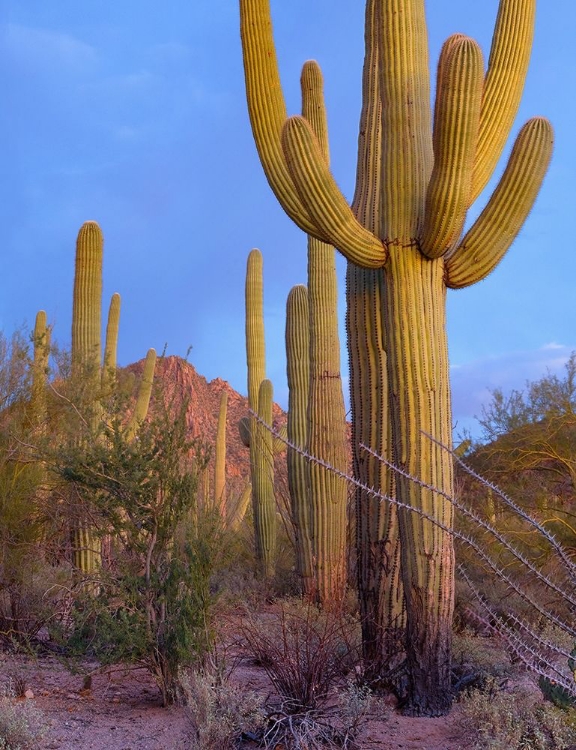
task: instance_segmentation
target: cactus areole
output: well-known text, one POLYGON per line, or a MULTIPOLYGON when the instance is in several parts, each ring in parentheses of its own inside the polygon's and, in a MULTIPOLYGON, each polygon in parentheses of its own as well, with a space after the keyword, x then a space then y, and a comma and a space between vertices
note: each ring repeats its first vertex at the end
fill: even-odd
MULTIPOLYGON (((378 307, 371 310, 370 325, 380 326, 378 361, 384 366, 387 396, 378 409, 380 436, 389 435, 388 457, 423 483, 419 485, 397 476, 395 489, 398 499, 451 525, 452 509, 441 493, 453 492, 452 458, 427 436, 451 445, 451 410, 445 319, 446 288, 461 288, 482 280, 494 269, 518 233, 533 204, 551 156, 553 135, 550 124, 540 116, 527 122, 518 135, 502 178, 476 222, 461 237, 467 210, 486 185, 506 144, 519 104, 528 64, 535 17, 535 0, 501 0, 486 71, 477 42, 459 33, 447 39, 440 55, 434 112, 432 117, 424 0, 368 0, 366 5, 365 56, 356 191, 350 207, 335 182, 310 123, 302 116, 288 117, 280 84, 273 39, 269 0, 240 0, 241 28, 248 105, 254 137, 268 181, 286 212, 304 232, 336 247, 355 269, 374 269, 371 275, 348 270, 355 283, 348 295, 348 321, 361 319, 353 307, 368 305, 364 295, 379 284, 378 307)), ((454 582, 453 546, 449 534, 412 511, 398 513, 401 575, 407 618, 405 641, 408 684, 404 712, 414 715, 441 715, 451 708, 450 661, 454 582)), ((367 335, 362 344, 350 348, 354 435, 367 435, 366 417, 374 418, 375 387, 381 381, 365 375, 372 337, 367 335)), ((362 460, 359 444, 353 445, 356 471, 362 460)))

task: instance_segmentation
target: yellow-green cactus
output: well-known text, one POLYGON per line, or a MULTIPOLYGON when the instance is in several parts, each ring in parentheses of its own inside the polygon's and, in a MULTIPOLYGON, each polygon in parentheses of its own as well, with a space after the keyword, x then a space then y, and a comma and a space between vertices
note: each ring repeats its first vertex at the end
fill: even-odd
MULTIPOLYGON (((441 56, 433 133, 424 0, 369 0, 366 4, 366 44, 356 194, 350 208, 331 174, 312 124, 303 116, 287 117, 274 50, 269 0, 240 0, 241 26, 248 103, 254 136, 267 178, 285 210, 305 232, 337 247, 351 263, 374 272, 349 270, 348 329, 358 317, 370 320, 371 330, 360 348, 351 342, 352 397, 355 402, 355 441, 370 434, 365 415, 378 416, 375 440, 404 471, 423 480, 421 486, 399 476, 394 487, 399 500, 451 526, 452 509, 441 493, 453 493, 452 459, 435 441, 451 445, 451 407, 445 321, 446 288, 461 288, 484 278, 497 265, 525 220, 540 187, 552 151, 552 127, 542 117, 529 121, 518 136, 508 166, 487 206, 461 241, 459 236, 467 209, 488 181, 505 144, 520 101, 533 32, 535 0, 501 0, 487 71, 483 76, 478 46, 462 34, 450 39, 441 56), (353 362, 357 356, 372 358, 369 369, 384 368, 386 373, 371 379, 365 361, 353 362), (376 349, 370 348, 377 327, 381 329, 376 349), (385 401, 376 389, 384 383, 388 394, 385 401)), ((416 715, 440 715, 450 707, 451 626, 454 591, 454 555, 450 535, 416 513, 403 510, 397 514, 401 543, 401 569, 407 613, 406 640, 408 683, 405 712, 416 715)), ((356 443, 355 467, 364 460, 356 443)), ((382 528, 381 540, 394 535, 382 528)))
POLYGON ((116 377, 117 359, 117 352, 119 328, 121 299, 119 293, 113 293, 110 304, 107 323, 103 366, 102 369, 102 390, 104 394, 113 386, 116 377))
MULTIPOLYGON (((347 470, 346 419, 340 370, 340 346, 338 330, 337 302, 338 294, 334 248, 316 237, 308 236, 308 278, 310 365, 309 378, 307 451, 344 474, 347 470)), ((341 478, 318 463, 311 463, 308 468, 311 510, 311 524, 318 600, 326 604, 335 605, 343 599, 346 583, 347 486, 341 478)), ((302 102, 302 114, 310 124, 320 146, 325 164, 329 163, 328 137, 321 71, 315 61, 304 64, 301 80, 302 102)))
MULTIPOLYGON (((265 436, 263 427, 251 416, 245 438, 249 441, 255 545, 258 569, 261 574, 268 577, 273 574, 276 538, 275 506, 273 513, 270 505, 274 503, 273 484, 273 439, 271 433, 265 436)), ((248 396, 249 408, 268 424, 272 426, 272 405, 271 384, 265 380, 265 349, 263 307, 263 265, 262 256, 259 250, 253 249, 248 256, 245 291, 246 318, 245 322, 248 381, 248 396), (261 397, 266 405, 265 414, 261 413, 260 401, 261 397), (269 409, 267 401, 268 395, 270 399, 269 409), (269 383, 261 390, 264 382, 269 383)))
POLYGON ((219 511, 223 519, 226 519, 226 427, 228 396, 227 392, 222 392, 220 402, 215 448, 214 479, 214 500, 215 506, 219 511))
POLYGON ((30 420, 33 426, 43 430, 45 425, 47 404, 46 399, 46 388, 48 373, 51 337, 51 330, 47 323, 46 311, 40 310, 36 316, 33 337, 33 350, 34 356, 32 372, 32 381, 30 411, 30 420))
POLYGON ((270 577, 274 574, 276 543, 276 505, 274 491, 273 437, 267 425, 272 425, 272 414, 273 394, 272 383, 265 378, 260 384, 258 402, 258 414, 259 420, 255 422, 252 433, 254 439, 251 443, 251 453, 253 445, 255 466, 253 468, 253 508, 257 558, 260 574, 265 577, 270 577))
MULTIPOLYGON (((287 436, 290 443, 302 451, 306 451, 308 442, 308 402, 310 378, 310 348, 308 290, 305 286, 299 285, 292 288, 288 296, 286 311, 286 336, 287 381, 289 392, 287 430, 287 436)), ((296 571, 301 583, 303 594, 310 599, 316 595, 316 589, 312 543, 309 465, 304 455, 294 448, 289 447, 287 453, 287 466, 292 522, 294 527, 296 559, 296 571)))

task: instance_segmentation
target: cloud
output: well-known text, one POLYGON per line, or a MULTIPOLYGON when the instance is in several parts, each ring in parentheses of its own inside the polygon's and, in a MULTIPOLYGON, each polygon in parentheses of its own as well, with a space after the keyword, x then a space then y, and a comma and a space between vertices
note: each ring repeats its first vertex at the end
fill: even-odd
POLYGON ((458 423, 458 428, 465 427, 472 429, 476 435, 479 428, 473 417, 481 414, 482 406, 489 403, 493 389, 500 388, 506 393, 514 389, 523 390, 527 381, 537 380, 549 372, 561 375, 563 368, 571 353, 571 347, 555 342, 549 342, 534 350, 525 350, 508 352, 497 356, 492 356, 451 366, 451 374, 454 421, 458 423))
POLYGON ((9 23, 4 27, 3 44, 5 52, 16 62, 37 68, 54 67, 65 68, 72 71, 84 66, 91 65, 97 60, 97 51, 93 46, 77 38, 65 33, 40 28, 36 28, 13 23, 9 23))

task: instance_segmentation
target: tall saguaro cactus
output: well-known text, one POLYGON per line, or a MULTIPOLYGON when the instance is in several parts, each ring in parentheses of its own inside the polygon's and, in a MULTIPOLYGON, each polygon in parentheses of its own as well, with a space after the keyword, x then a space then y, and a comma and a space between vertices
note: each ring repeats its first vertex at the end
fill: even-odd
MULTIPOLYGON (((302 451, 307 451, 308 435, 308 404, 310 373, 310 349, 308 292, 306 286, 298 285, 291 289, 287 299, 285 339, 286 343, 287 379, 289 394, 287 425, 287 435, 288 441, 302 451)), ((311 523, 310 493, 308 464, 303 454, 288 446, 287 455, 288 484, 291 504, 291 512, 295 535, 296 563, 296 571, 300 580, 303 594, 310 599, 316 595, 311 523)))
MULTIPOLYGON (((261 392, 261 386, 265 379, 265 348, 263 306, 263 266, 262 255, 259 250, 253 249, 248 256, 245 291, 246 317, 246 341, 249 408, 268 424, 272 422, 272 393, 270 382, 261 392), (265 414, 261 410, 261 399, 262 406, 266 405, 265 414), (269 395, 270 406, 268 411, 267 399, 269 395)), ((249 430, 245 432, 250 444, 250 458, 255 544, 259 573, 269 577, 273 572, 276 541, 275 509, 272 515, 270 509, 270 497, 273 497, 273 479, 272 454, 273 446, 258 428, 256 421, 252 416, 249 421, 249 430), (269 455, 262 455, 269 449, 269 455)))
MULTIPOLYGON (((486 74, 478 44, 458 33, 445 43, 440 57, 433 127, 432 122, 424 0, 368 0, 366 6, 366 43, 356 193, 350 208, 331 174, 312 125, 304 116, 287 117, 274 51, 269 0, 239 0, 248 104, 255 140, 269 183, 289 216, 307 233, 335 246, 357 269, 349 270, 348 329, 366 319, 367 330, 350 338, 356 472, 364 460, 358 442, 369 434, 366 418, 378 416, 373 438, 403 470, 423 481, 420 485, 398 476, 395 489, 398 499, 450 527, 453 512, 442 495, 453 490, 452 458, 434 441, 451 444, 451 410, 445 317, 446 288, 463 288, 482 279, 495 268, 525 221, 545 174, 552 150, 552 128, 544 118, 533 118, 520 131, 502 178, 475 224, 460 238, 468 208, 486 185, 503 150, 520 101, 533 35, 535 0, 501 0, 486 74)), ((407 615, 406 640, 408 676, 407 714, 440 715, 450 707, 450 661, 454 582, 453 548, 449 534, 417 513, 404 510, 397 513, 401 547, 401 571, 407 615)), ((381 539, 394 543, 392 530, 380 527, 381 539)))
MULTIPOLYGON (((107 323, 103 366, 101 360, 103 235, 99 225, 92 220, 83 224, 79 231, 76 246, 72 324, 72 377, 82 388, 90 414, 92 432, 96 432, 102 412, 102 397, 108 395, 114 383, 115 377, 121 296, 116 293, 112 296, 107 323)), ((100 544, 92 528, 85 508, 80 508, 75 531, 75 566, 84 573, 94 573, 100 562, 100 544)), ((135 435, 138 427, 147 414, 152 390, 156 358, 155 349, 149 349, 147 356, 133 414, 125 429, 129 439, 135 435)))
MULTIPOLYGON (((308 280, 310 357, 307 451, 344 474, 347 470, 346 419, 340 370, 340 346, 338 330, 337 303, 338 292, 334 248, 314 236, 308 236, 308 280)), ((342 600, 346 583, 347 486, 341 477, 316 462, 309 465, 312 538, 319 600, 325 604, 335 604, 342 600)), ((301 78, 302 114, 310 124, 320 146, 325 163, 329 163, 328 137, 321 71, 315 61, 304 64, 301 78)))

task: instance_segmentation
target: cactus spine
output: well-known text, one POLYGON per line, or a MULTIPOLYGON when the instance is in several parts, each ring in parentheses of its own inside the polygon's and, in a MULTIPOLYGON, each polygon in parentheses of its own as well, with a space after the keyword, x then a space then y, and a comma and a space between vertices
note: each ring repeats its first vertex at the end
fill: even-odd
POLYGON ((228 394, 222 391, 220 402, 215 449, 214 482, 214 498, 215 506, 219 511, 222 518, 226 520, 226 496, 225 492, 226 484, 226 427, 228 394))
MULTIPOLYGON (((289 442, 305 451, 308 443, 308 401, 310 377, 310 348, 308 292, 305 286, 299 285, 292 288, 288 296, 286 314, 286 333, 287 379, 289 391, 287 434, 289 442)), ((310 493, 308 463, 302 454, 289 447, 287 453, 288 480, 291 505, 292 520, 295 532, 296 570, 299 577, 304 595, 310 598, 316 595, 313 551, 312 550, 310 493)))
MULTIPOLYGON (((276 541, 275 509, 272 517, 268 506, 264 507, 262 503, 269 506, 273 491, 272 436, 268 433, 270 440, 258 430, 256 420, 251 416, 249 430, 251 477, 256 556, 259 572, 266 577, 272 575, 274 566, 273 556, 275 551, 276 541)), ((262 256, 259 250, 253 249, 248 256, 245 292, 246 312, 246 341, 249 408, 268 424, 272 425, 272 406, 263 414, 260 409, 260 399, 264 404, 269 394, 271 400, 271 384, 265 387, 261 395, 260 388, 265 379, 265 349, 263 307, 263 265, 262 256)))
MULTIPOLYGON (((444 46, 439 66, 434 131, 432 125, 424 0, 368 0, 366 7, 366 48, 356 196, 351 209, 335 183, 311 124, 303 117, 287 118, 273 44, 269 0, 239 0, 248 103, 254 136, 268 180, 285 210, 305 232, 334 245, 350 262, 365 269, 379 269, 373 278, 350 271, 348 325, 357 315, 349 306, 358 303, 381 328, 381 342, 375 351, 350 346, 350 359, 367 354, 381 360, 387 374, 371 381, 363 363, 354 364, 353 387, 367 388, 372 392, 356 395, 355 436, 368 433, 358 409, 371 402, 382 407, 377 439, 400 467, 423 481, 423 487, 398 476, 395 489, 398 498, 450 526, 453 512, 440 493, 453 493, 452 459, 426 436, 451 445, 451 411, 445 319, 446 288, 460 288, 481 280, 496 267, 522 225, 534 201, 551 157, 552 128, 544 118, 533 118, 521 129, 504 174, 486 208, 461 241, 459 236, 467 209, 487 182, 502 151, 519 104, 528 63, 535 13, 535 0, 501 0, 486 76, 477 44, 463 35, 452 36, 444 46), (386 405, 374 389, 386 380, 388 393, 386 405), (379 308, 363 297, 378 286, 379 308)), ((416 514, 404 511, 397 514, 401 545, 401 570, 407 614, 406 639, 408 683, 405 712, 416 715, 441 715, 450 708, 450 661, 454 582, 453 546, 448 534, 416 514)), ((356 447, 355 466, 363 459, 356 447)))

